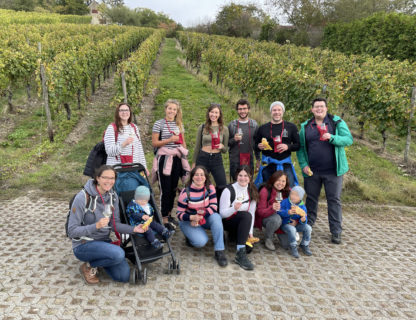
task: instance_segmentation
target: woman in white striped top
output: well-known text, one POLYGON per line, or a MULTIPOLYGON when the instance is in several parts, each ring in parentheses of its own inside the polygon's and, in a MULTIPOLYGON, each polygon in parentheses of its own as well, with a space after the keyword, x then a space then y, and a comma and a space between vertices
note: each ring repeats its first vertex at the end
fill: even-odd
POLYGON ((156 155, 158 168, 157 168, 160 193, 160 200, 161 212, 163 219, 163 223, 168 227, 172 229, 176 229, 177 221, 171 215, 175 198, 179 179, 183 174, 183 168, 181 160, 182 155, 180 150, 186 149, 186 145, 182 120, 182 113, 180 105, 178 101, 174 99, 170 99, 165 102, 165 118, 156 121, 152 130, 152 146, 157 149, 156 155), (172 157, 170 172, 168 174, 164 168, 168 157, 172 157))
POLYGON ((146 169, 147 174, 148 172, 145 157, 138 127, 132 123, 132 118, 131 107, 125 103, 120 103, 115 110, 115 119, 114 123, 109 124, 104 135, 104 142, 107 155, 107 165, 112 165, 131 162, 142 164, 146 169))

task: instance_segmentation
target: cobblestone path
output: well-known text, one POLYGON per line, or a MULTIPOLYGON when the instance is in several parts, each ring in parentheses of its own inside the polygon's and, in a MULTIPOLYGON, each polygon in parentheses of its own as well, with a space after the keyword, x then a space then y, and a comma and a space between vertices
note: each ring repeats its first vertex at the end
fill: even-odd
MULTIPOLYGON (((146 286, 113 283, 102 271, 100 275, 101 283, 96 286, 86 286, 78 272, 79 262, 73 256, 70 243, 64 236, 64 224, 68 202, 43 199, 34 202, 25 197, 0 203, 0 319, 206 319, 416 319, 416 216, 409 214, 402 216, 384 215, 382 219, 354 213, 344 213, 343 244, 338 246, 329 243, 328 224, 322 213, 313 230, 311 248, 313 252, 313 257, 302 256, 296 260, 280 247, 274 252, 266 251, 262 244, 257 244, 250 257, 255 264, 255 271, 248 272, 231 263, 223 270, 214 261, 212 243, 202 249, 191 249, 186 246, 183 235, 179 232, 174 235, 173 248, 180 260, 181 275, 164 274, 168 262, 166 258, 148 265, 148 282, 146 286)), ((234 246, 227 253, 230 263, 234 255, 234 246)))

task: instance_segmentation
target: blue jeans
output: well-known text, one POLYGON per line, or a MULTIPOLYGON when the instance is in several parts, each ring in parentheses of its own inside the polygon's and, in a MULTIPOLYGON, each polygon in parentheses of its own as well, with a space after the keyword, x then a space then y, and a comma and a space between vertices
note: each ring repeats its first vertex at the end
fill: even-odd
POLYGON ((90 263, 91 267, 103 267, 105 270, 114 281, 125 282, 129 282, 130 272, 130 268, 125 258, 125 253, 123 249, 116 245, 103 241, 89 241, 78 246, 73 249, 74 254, 79 260, 90 263))
POLYGON ((303 234, 302 239, 300 245, 308 246, 310 242, 311 238, 312 227, 309 225, 305 223, 306 224, 297 223, 296 227, 289 224, 285 224, 281 226, 281 230, 283 230, 288 236, 289 240, 289 244, 292 248, 293 247, 297 245, 296 240, 296 232, 302 232, 303 234))
POLYGON ((205 230, 210 229, 212 233, 214 244, 214 251, 224 250, 223 226, 221 216, 217 213, 213 213, 206 219, 206 223, 204 225, 196 227, 191 226, 190 221, 179 221, 179 225, 181 230, 185 236, 190 242, 194 247, 200 248, 204 246, 208 242, 208 237, 205 230))

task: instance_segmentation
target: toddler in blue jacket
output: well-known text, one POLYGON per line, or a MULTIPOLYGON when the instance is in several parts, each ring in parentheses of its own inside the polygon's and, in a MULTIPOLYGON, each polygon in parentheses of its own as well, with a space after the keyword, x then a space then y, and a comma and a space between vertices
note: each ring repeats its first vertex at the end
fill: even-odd
POLYGON ((166 240, 171 237, 174 232, 169 230, 156 221, 152 221, 149 225, 149 220, 153 220, 154 209, 149 203, 150 195, 150 191, 148 187, 144 186, 140 186, 136 188, 135 193, 134 199, 128 204, 126 211, 127 215, 129 219, 130 225, 141 225, 144 230, 145 230, 144 234, 146 238, 151 244, 151 245, 157 249, 163 248, 163 244, 155 237, 155 232, 159 233, 166 240))
POLYGON ((288 236, 289 240, 290 252, 295 258, 299 258, 298 249, 297 251, 296 233, 301 231, 303 235, 300 246, 304 254, 309 256, 313 253, 309 250, 309 245, 311 238, 312 227, 307 224, 307 210, 303 200, 305 193, 304 189, 300 186, 296 186, 291 189, 289 197, 285 199, 281 202, 281 208, 277 213, 281 216, 282 220, 281 230, 283 230, 288 236))

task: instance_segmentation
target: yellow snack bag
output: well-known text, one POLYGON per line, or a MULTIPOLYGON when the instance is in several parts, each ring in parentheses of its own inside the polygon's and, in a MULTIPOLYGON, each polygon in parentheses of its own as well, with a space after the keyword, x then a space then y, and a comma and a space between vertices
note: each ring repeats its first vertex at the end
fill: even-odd
POLYGON ((272 149, 269 144, 266 138, 262 138, 261 143, 263 144, 264 148, 264 150, 272 150, 272 149))
POLYGON ((145 223, 144 223, 142 228, 145 229, 147 229, 152 222, 153 221, 153 217, 151 217, 147 220, 146 221, 145 223))

